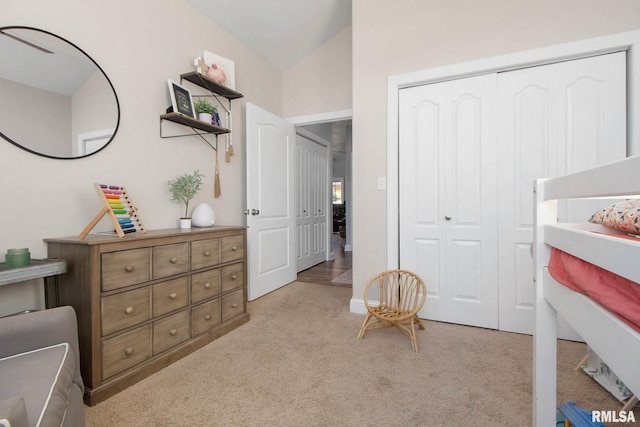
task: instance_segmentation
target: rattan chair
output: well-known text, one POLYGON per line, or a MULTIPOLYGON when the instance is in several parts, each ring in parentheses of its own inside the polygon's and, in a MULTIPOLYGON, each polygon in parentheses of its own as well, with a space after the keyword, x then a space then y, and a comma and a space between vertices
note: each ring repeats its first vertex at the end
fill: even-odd
POLYGON ((368 312, 357 338, 361 339, 367 330, 395 327, 409 337, 414 351, 418 353, 418 344, 416 339, 415 330, 416 325, 421 329, 425 329, 424 325, 418 316, 419 311, 425 303, 426 297, 426 287, 422 279, 410 271, 402 270, 390 270, 381 273, 374 277, 365 288, 364 297, 364 302, 368 312), (371 289, 379 289, 379 303, 375 306, 369 304, 370 299, 377 297, 371 289))

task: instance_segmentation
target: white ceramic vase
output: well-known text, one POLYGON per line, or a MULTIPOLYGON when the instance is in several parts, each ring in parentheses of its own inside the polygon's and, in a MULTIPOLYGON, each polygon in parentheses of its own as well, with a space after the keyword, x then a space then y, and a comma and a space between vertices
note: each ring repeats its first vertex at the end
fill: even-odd
POLYGON ((180 218, 180 228, 182 229, 186 229, 191 228, 192 223, 192 219, 190 218, 180 218))
POLYGON ((214 225, 215 221, 215 214, 213 210, 209 205, 205 203, 201 203, 193 210, 192 215, 192 225, 195 227, 209 227, 214 225))

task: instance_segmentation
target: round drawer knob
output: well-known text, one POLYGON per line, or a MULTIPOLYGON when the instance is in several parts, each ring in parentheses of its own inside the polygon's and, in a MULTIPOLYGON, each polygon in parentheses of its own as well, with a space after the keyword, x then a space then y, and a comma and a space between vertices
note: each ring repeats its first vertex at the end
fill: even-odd
POLYGON ((170 336, 175 336, 177 332, 177 330, 175 329, 171 329, 169 332, 170 336))
POLYGON ((175 293, 171 293, 169 296, 169 297, 171 300, 175 300, 177 298, 177 294, 175 293))
POLYGON ((130 265, 129 265, 125 267, 125 271, 130 273, 134 271, 134 266, 130 265))
POLYGON ((207 321, 211 319, 211 315, 208 314, 204 317, 206 321, 207 319, 207 321))
POLYGON ((174 257, 170 259, 170 263, 173 264, 175 264, 177 262, 177 258, 174 257))
POLYGON ((231 277, 232 280, 236 280, 237 278, 237 274, 233 274, 231 277))
POLYGON ((124 352, 126 356, 131 356, 134 352, 134 348, 132 347, 128 347, 130 348, 126 348, 124 352))
POLYGON ((204 284, 204 288, 206 289, 210 289, 211 288, 211 284, 208 282, 204 284))
POLYGON ((231 304, 232 309, 233 308, 237 308, 237 304, 236 303, 232 303, 234 304, 231 304))
POLYGON ((134 308, 131 306, 130 306, 124 309, 125 314, 132 314, 134 312, 134 308))
POLYGON ((236 251, 237 250, 237 246, 232 246, 231 249, 232 251, 236 251))
POLYGON ((209 257, 211 254, 211 252, 209 251, 205 251, 204 254, 204 256, 209 257))

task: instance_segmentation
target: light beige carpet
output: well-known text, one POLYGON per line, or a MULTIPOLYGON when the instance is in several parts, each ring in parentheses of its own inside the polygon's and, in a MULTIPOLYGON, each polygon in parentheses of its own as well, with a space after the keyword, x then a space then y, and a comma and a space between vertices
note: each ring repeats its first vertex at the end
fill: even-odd
MULTIPOLYGON (((425 322, 426 330, 417 332, 421 353, 413 353, 408 337, 393 329, 368 332, 360 342, 355 338, 365 316, 348 312, 352 289, 296 282, 248 304, 252 319, 246 324, 159 372, 86 411, 87 426, 489 426, 531 426, 532 396, 532 340, 529 336, 430 321, 425 322)), ((584 344, 561 341, 559 345, 559 402, 574 400, 581 406, 597 410, 620 409, 618 402, 583 373, 573 369, 586 353, 584 344)))

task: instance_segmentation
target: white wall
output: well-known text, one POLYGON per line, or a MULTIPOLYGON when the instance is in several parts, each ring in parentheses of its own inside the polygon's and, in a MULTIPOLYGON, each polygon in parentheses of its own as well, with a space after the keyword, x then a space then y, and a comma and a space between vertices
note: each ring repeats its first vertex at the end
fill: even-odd
POLYGON ((0 131, 16 142, 29 141, 28 149, 39 150, 50 155, 64 157, 70 156, 72 151, 72 124, 71 120, 72 110, 72 102, 70 97, 40 89, 10 80, 0 79, 0 92, 3 102, 0 102, 0 131), (7 103, 6 100, 13 100, 7 103))
POLYGON ((337 111, 348 110, 352 108, 352 72, 351 63, 352 57, 351 44, 351 25, 334 36, 308 56, 284 72, 283 80, 284 92, 283 90, 284 117, 297 117, 337 111))
MULTIPOLYGON (((170 201, 166 181, 178 175, 198 169, 206 175, 205 186, 193 202, 193 207, 201 202, 208 202, 215 210, 217 223, 237 225, 244 223, 244 104, 249 101, 282 116, 282 74, 183 0, 57 0, 3 0, 0 4, 0 26, 19 25, 37 27, 54 33, 74 43, 86 52, 101 66, 112 82, 119 97, 121 112, 120 127, 113 142, 96 155, 77 160, 54 160, 30 154, 0 139, 0 181, 3 187, 3 199, 12 202, 0 210, 0 260, 9 248, 28 247, 33 258, 47 257, 44 238, 78 235, 101 208, 93 187, 94 182, 125 185, 135 203, 146 229, 174 228, 181 211, 181 206, 170 201), (233 103, 235 156, 226 164, 223 151, 219 154, 222 197, 213 198, 215 153, 196 137, 161 139, 159 135, 159 116, 169 104, 167 78, 178 80, 180 74, 191 70, 192 61, 204 48, 235 61, 236 87, 246 97, 233 103)), ((0 287, 0 315, 42 306, 41 281, 0 287)))
POLYGON ((102 100, 113 100, 113 94, 110 87, 106 82, 101 72, 97 69, 90 78, 77 90, 72 99, 72 142, 76 148, 77 139, 79 134, 100 131, 115 127, 118 112, 115 102, 99 102, 102 100))
POLYGON ((386 0, 353 0, 353 194, 353 296, 360 299, 369 278, 386 267, 387 259, 386 222, 386 192, 377 190, 377 177, 386 175, 386 90, 388 76, 562 43, 633 30, 640 28, 640 2, 632 0, 564 0, 558 1, 514 0, 446 0, 397 0, 391 8, 386 0))

